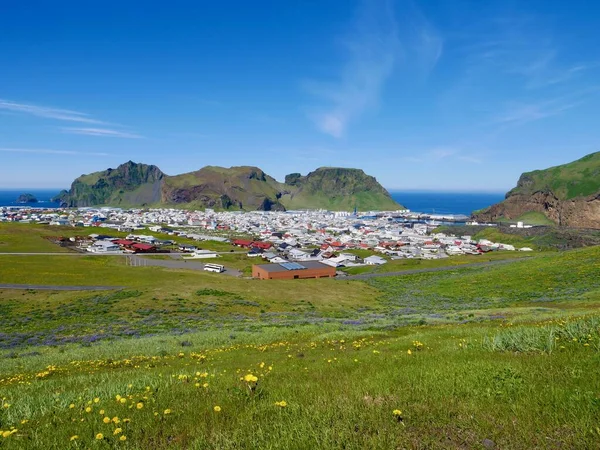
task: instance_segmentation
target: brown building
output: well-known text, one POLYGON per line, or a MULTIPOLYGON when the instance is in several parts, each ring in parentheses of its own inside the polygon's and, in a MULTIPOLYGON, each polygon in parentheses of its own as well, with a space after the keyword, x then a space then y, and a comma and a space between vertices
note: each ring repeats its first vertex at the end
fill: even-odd
POLYGON ((290 262, 275 264, 271 264, 253 265, 252 270, 252 274, 253 278, 262 279, 300 279, 313 278, 334 277, 336 273, 336 269, 332 267, 317 261, 309 261, 305 262, 290 262))

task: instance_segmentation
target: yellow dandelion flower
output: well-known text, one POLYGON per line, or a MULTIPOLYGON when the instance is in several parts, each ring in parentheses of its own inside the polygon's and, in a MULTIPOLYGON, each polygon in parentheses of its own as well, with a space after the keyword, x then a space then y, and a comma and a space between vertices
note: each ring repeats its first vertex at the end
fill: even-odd
POLYGON ((75 406, 72 402, 69 406, 70 409, 73 409, 75 406))
POLYGON ((285 401, 278 401, 280 402, 275 402, 275 405, 283 408, 287 406, 287 402, 285 401))
POLYGON ((136 408, 138 409, 142 409, 144 406, 145 405, 141 402, 139 402, 136 404, 136 408))
POLYGON ((128 418, 124 418, 123 421, 123 423, 128 423, 132 420, 128 418))
POLYGON ((409 355, 413 354, 412 353, 412 352, 409 348, 407 351, 408 356, 409 355))
POLYGON ((99 409, 99 413, 100 415, 104 415, 105 412, 102 408, 100 411, 99 409))
POLYGON ((78 439, 79 437, 78 435, 74 435, 70 437, 70 441, 73 441, 78 439))
POLYGON ((172 414, 170 413, 172 412, 171 409, 165 409, 164 411, 164 415, 172 414))
POLYGON ((90 413, 92 410, 92 408, 88 406, 88 407, 85 408, 85 412, 88 413, 90 413))
POLYGON ((112 422, 116 424, 119 424, 121 422, 119 418, 116 416, 112 418, 112 422))
POLYGON ((97 397, 93 399, 94 403, 99 403, 100 399, 100 398, 97 397))
POLYGON ((122 433, 122 429, 120 428, 116 428, 113 433, 113 435, 117 435, 121 433, 122 433))
POLYGON ((127 400, 125 399, 127 398, 122 398, 119 400, 121 404, 125 404, 127 400))
POLYGON ((396 410, 392 410, 394 411, 392 412, 394 416, 398 417, 402 415, 402 411, 398 409, 394 409, 396 410))
POLYGON ((217 405, 215 406, 214 406, 213 410, 216 412, 221 412, 221 407, 217 405))
POLYGON ((128 438, 124 435, 123 435, 122 436, 121 435, 119 439, 120 441, 124 441, 128 438))
POLYGON ((104 437, 105 436, 101 433, 99 433, 95 436, 96 440, 102 440, 104 437))
POLYGON ((252 374, 246 374, 248 375, 244 376, 244 381, 248 382, 249 383, 257 382, 258 381, 258 377, 257 377, 252 374))
POLYGON ((5 431, 1 433, 3 438, 8 438, 11 434, 11 432, 9 431, 5 431))
POLYGON ((203 388, 208 388, 209 384, 207 383, 205 383, 201 386, 203 386, 203 388))
POLYGON ((103 422, 106 424, 110 423, 111 421, 112 420, 108 417, 104 417, 103 422))
POLYGON ((200 387, 200 383, 195 383, 195 387, 199 388, 200 387))
POLYGON ((115 398, 116 398, 116 401, 120 401, 121 400, 121 396, 117 394, 115 398))

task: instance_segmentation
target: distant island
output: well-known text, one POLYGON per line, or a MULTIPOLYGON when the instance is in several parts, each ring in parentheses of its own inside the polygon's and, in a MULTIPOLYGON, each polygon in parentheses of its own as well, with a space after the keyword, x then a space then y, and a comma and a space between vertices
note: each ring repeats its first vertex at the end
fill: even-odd
POLYGON ((16 200, 17 203, 36 203, 38 202, 37 198, 33 195, 28 193, 24 193, 20 195, 19 196, 16 200))
POLYGON ((595 152, 573 162, 546 169, 523 173, 518 181, 517 186, 507 193, 504 201, 473 213, 473 219, 480 221, 522 221, 537 225, 554 225, 585 228, 600 228, 600 152, 595 152))
POLYGON ((129 161, 115 168, 80 176, 72 184, 70 190, 59 193, 53 200, 65 207, 108 206, 135 207, 148 207, 152 206, 247 211, 253 210, 278 211, 301 209, 325 209, 334 211, 371 210, 394 210, 403 209, 377 181, 362 170, 349 168, 321 167, 303 176, 299 172, 287 175, 283 184, 255 166, 237 166, 228 168, 215 166, 207 166, 196 171, 174 176, 166 175, 156 166, 129 161))

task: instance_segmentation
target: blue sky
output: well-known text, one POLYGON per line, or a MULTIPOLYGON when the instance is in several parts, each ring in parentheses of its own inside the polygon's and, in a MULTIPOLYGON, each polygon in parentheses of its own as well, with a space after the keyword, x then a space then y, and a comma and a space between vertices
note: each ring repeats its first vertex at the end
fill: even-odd
POLYGON ((280 180, 289 172, 307 172, 321 166, 358 167, 373 175, 388 189, 464 191, 505 191, 513 186, 521 172, 564 163, 600 149, 600 130, 597 124, 600 89, 599 3, 584 1, 437 1, 365 0, 285 1, 87 2, 64 0, 57 2, 2 2, 0 15, 0 188, 64 188, 78 175, 112 167, 128 160, 155 164, 168 174, 189 172, 207 165, 256 165, 280 180))

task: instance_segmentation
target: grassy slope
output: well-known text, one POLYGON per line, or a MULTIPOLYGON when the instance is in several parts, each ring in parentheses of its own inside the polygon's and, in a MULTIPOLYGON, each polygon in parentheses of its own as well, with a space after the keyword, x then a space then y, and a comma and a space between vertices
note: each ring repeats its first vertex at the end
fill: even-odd
POLYGON ((12 405, 0 413, 5 428, 15 423, 19 431, 2 442, 5 449, 78 448, 69 439, 76 434, 78 443, 84 447, 127 448, 251 448, 481 448, 487 439, 502 448, 592 448, 598 443, 596 393, 600 385, 597 348, 565 342, 564 350, 548 355, 492 352, 481 347, 483 338, 497 329, 487 326, 468 326, 456 328, 415 328, 362 340, 352 333, 311 337, 277 333, 247 337, 248 344, 229 343, 221 349, 204 345, 206 336, 188 336, 190 347, 181 347, 175 339, 139 341, 136 350, 120 348, 130 359, 107 359, 107 347, 74 350, 79 363, 56 363, 63 356, 55 352, 28 359, 16 376, 26 383, 2 382, 3 394, 12 405), (43 378, 30 377, 31 369, 41 360, 56 366, 43 378), (258 377, 257 386, 239 380, 248 372, 258 377), (103 424, 103 417, 118 418, 120 424, 103 424), (423 350, 417 351, 412 341, 423 342, 423 350), (391 413, 401 409, 402 423, 391 413), (124 405, 115 400, 117 395, 126 397, 124 405), (282 409, 274 404, 282 400, 288 405, 282 409), (270 345, 252 344, 257 341, 274 342, 270 345), (128 437, 124 444, 116 439, 121 435, 128 437), (104 434, 99 443, 95 438, 98 432, 104 434), (203 359, 193 356, 192 351, 202 355, 203 359))
POLYGON ((527 225, 542 225, 553 226, 556 224, 542 213, 540 212, 536 212, 530 211, 532 212, 527 212, 523 214, 516 219, 510 222, 520 221, 527 225))
POLYGON ((532 183, 526 187, 518 187, 512 190, 511 193, 531 194, 538 191, 551 191, 559 198, 563 200, 570 199, 580 196, 585 196, 593 194, 600 190, 600 152, 597 152, 570 163, 542 170, 538 170, 523 174, 523 177, 530 179, 532 183))
POLYGON ((116 265, 114 258, 85 258, 70 266, 65 257, 39 258, 0 258, 1 275, 39 280, 127 284, 130 289, 120 293, 16 292, 0 291, 0 342, 0 389, 8 407, 0 409, 0 430, 15 426, 19 431, 0 441, 3 448, 77 448, 69 439, 77 434, 79 446, 104 448, 239 448, 241 442, 248 448, 481 448, 487 438, 501 448, 593 448, 599 440, 598 415, 600 324, 591 319, 583 325, 553 322, 551 326, 509 324, 597 312, 600 295, 600 247, 552 253, 509 265, 375 280, 369 283, 327 280, 268 282, 231 279, 216 275, 116 265), (254 390, 239 378, 250 372, 259 378, 254 390), (102 423, 103 415, 120 418, 120 425, 102 423), (438 326, 400 327, 418 320, 438 326), (76 340, 74 344, 59 345, 61 336, 76 340), (116 402, 116 394, 127 397, 124 405, 116 402), (402 409, 402 423, 391 413, 402 409), (116 440, 122 433, 128 437, 125 443, 116 440), (283 400, 288 404, 282 408, 274 404, 283 400))
MULTIPOLYGON (((91 234, 105 234, 119 238, 123 238, 130 233, 99 227, 76 227, 52 226, 33 224, 9 223, 0 223, 0 253, 17 252, 68 252, 69 250, 61 247, 49 241, 44 237, 64 237, 87 236, 91 234)), ((240 249, 227 243, 212 241, 204 241, 200 242, 189 239, 145 230, 135 232, 134 234, 152 235, 162 240, 174 240, 179 244, 187 244, 196 246, 200 248, 222 252, 240 249)))
MULTIPOLYGON (((392 260, 388 258, 388 263, 377 266, 365 266, 342 268, 344 272, 353 275, 368 273, 386 273, 406 270, 419 269, 424 269, 440 267, 457 266, 481 262, 501 260, 518 259, 533 256, 529 253, 501 251, 489 253, 484 255, 463 255, 440 259, 432 260, 408 259, 392 260)), ((367 252, 366 256, 370 256, 373 252, 367 252)), ((354 250, 347 253, 356 253, 354 250)))

